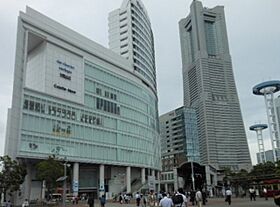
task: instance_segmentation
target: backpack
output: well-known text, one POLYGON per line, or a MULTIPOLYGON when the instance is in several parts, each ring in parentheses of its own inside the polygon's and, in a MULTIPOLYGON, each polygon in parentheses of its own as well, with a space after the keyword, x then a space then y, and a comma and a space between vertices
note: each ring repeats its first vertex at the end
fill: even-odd
POLYGON ((183 201, 183 196, 179 194, 172 196, 172 200, 174 205, 178 204, 182 204, 184 200, 183 201))

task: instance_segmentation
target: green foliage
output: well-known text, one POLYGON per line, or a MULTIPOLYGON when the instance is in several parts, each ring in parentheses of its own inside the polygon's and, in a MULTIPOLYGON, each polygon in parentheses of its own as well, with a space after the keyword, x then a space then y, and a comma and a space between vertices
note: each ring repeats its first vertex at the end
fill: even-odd
POLYGON ((277 168, 274 163, 267 161, 269 162, 263 163, 261 163, 253 167, 253 168, 249 174, 252 177, 264 177, 264 178, 266 177, 275 176, 275 175, 277 168))
POLYGON ((49 192, 53 192, 55 188, 56 188, 58 184, 56 181, 58 178, 63 176, 64 174, 64 169, 62 163, 53 156, 48 156, 50 157, 46 160, 39 162, 36 166, 37 173, 36 175, 37 179, 46 181, 46 186, 49 192))
POLYGON ((257 183, 263 180, 270 179, 279 179, 280 177, 280 161, 279 161, 275 163, 267 161, 269 162, 259 164, 255 166, 253 166, 253 169, 249 172, 245 171, 247 170, 242 169, 238 172, 234 173, 229 169, 224 169, 224 173, 225 177, 224 178, 224 182, 230 182, 230 184, 236 187, 241 186, 244 190, 248 189, 250 184, 255 183, 257 183))
POLYGON ((17 160, 12 160, 9 156, 5 155, 0 157, 0 164, 2 167, 2 172, 0 172, 0 195, 1 195, 3 191, 4 195, 7 193, 11 193, 15 191, 19 190, 20 186, 24 181, 24 179, 26 175, 26 170, 25 166, 24 166, 16 161, 17 160))

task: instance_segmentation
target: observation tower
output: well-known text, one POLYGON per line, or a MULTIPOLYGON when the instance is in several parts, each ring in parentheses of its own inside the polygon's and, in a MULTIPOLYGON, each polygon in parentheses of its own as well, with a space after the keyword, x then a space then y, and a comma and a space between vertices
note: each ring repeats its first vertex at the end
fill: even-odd
POLYGON ((257 135, 258 147, 260 155, 260 161, 261 163, 265 163, 266 162, 266 158, 265 154, 263 138, 262 134, 262 130, 266 129, 267 128, 269 127, 265 124, 256 124, 251 126, 250 125, 249 129, 256 132, 257 135))
POLYGON ((270 134, 274 160, 275 162, 280 159, 279 158, 277 154, 276 156, 276 149, 280 148, 279 128, 279 124, 276 112, 276 108, 274 102, 274 93, 278 92, 280 89, 280 81, 276 80, 271 80, 273 81, 268 81, 260 83, 253 87, 253 94, 257 95, 261 95, 264 96, 265 100, 267 115, 268 121, 268 125, 270 130, 270 134))

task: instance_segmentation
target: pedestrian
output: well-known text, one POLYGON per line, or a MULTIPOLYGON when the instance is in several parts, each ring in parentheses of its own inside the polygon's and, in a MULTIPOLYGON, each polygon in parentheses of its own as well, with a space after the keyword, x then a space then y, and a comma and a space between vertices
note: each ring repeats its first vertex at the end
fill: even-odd
POLYGON ((158 195, 158 204, 162 198, 163 198, 162 193, 163 192, 159 192, 158 195))
POLYGON ((136 203, 137 207, 141 206, 140 205, 141 197, 138 191, 135 196, 136 200, 136 203))
POLYGON ((124 197, 125 203, 128 204, 128 194, 125 194, 124 197))
POLYGON ((202 207, 202 194, 200 190, 198 190, 195 195, 195 199, 197 204, 197 207, 202 207))
POLYGON ((226 203, 227 201, 230 206, 231 204, 231 199, 232 193, 230 189, 231 188, 228 188, 225 193, 226 197, 226 203))
POLYGON ((101 207, 105 207, 106 199, 104 193, 100 198, 100 203, 101 207))
POLYGON ((175 207, 187 207, 188 205, 188 200, 184 192, 183 188, 179 188, 177 194, 176 192, 175 197, 180 196, 182 197, 182 201, 179 203, 175 204, 173 200, 174 206, 175 207))
POLYGON ((141 205, 142 207, 146 207, 147 201, 147 199, 145 193, 141 196, 141 205))
POLYGON ((119 197, 119 203, 122 204, 123 202, 123 196, 120 192, 119 197))
POLYGON ((193 190, 191 190, 190 195, 190 201, 194 207, 195 204, 195 195, 197 193, 193 190))
POLYGON ((202 204, 205 205, 206 205, 207 199, 207 195, 205 190, 202 190, 202 204))
POLYGON ((267 199, 268 201, 267 190, 264 186, 263 191, 263 195, 265 198, 266 201, 267 199))
POLYGON ((173 205, 172 199, 167 197, 167 194, 166 193, 162 193, 162 197, 164 198, 161 198, 160 202, 159 200, 159 206, 162 207, 172 207, 173 205))
POLYGON ((88 198, 87 204, 88 202, 89 207, 94 207, 94 199, 92 194, 90 194, 88 198))
POLYGON ((72 204, 75 204, 76 200, 75 202, 75 196, 73 196, 72 199, 72 204))
POLYGON ((7 200, 9 201, 5 203, 5 207, 11 207, 12 205, 10 200, 7 200))
POLYGON ((255 190, 253 187, 250 187, 249 191, 250 197, 251 202, 252 200, 256 201, 256 197, 255 190))
POLYGON ((148 202, 150 207, 154 207, 156 202, 156 195, 155 197, 154 192, 155 191, 151 190, 149 195, 148 198, 148 202))
POLYGON ((25 200, 22 205, 22 207, 29 207, 29 204, 28 199, 25 199, 25 200))

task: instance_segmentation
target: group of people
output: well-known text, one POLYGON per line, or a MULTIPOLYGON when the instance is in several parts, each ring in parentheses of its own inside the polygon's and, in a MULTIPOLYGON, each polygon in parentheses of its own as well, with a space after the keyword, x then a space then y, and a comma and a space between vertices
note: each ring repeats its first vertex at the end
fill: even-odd
POLYGON ((159 204, 160 207, 187 207, 189 202, 192 203, 192 206, 196 205, 198 207, 202 207, 202 205, 205 205, 207 201, 206 197, 206 192, 201 190, 194 191, 190 191, 192 192, 186 194, 183 190, 182 188, 179 188, 177 192, 175 192, 172 196, 168 193, 162 193, 163 197, 160 201, 159 204), (188 198, 189 196, 189 200, 188 198))

